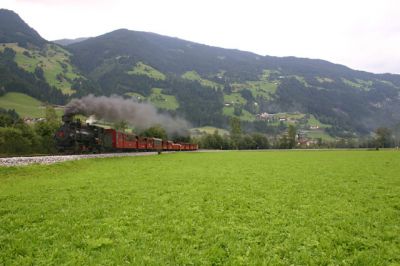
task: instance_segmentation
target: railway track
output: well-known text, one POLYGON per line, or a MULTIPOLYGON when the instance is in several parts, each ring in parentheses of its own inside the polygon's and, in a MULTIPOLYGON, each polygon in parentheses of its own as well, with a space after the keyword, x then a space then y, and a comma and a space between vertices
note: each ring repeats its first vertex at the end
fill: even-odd
MULTIPOLYGON (((155 155, 159 153, 155 152, 133 152, 129 153, 125 152, 126 153, 117 153, 95 154, 68 155, 54 155, 38 156, 34 156, 14 157, 0 158, 0 166, 20 166, 34 164, 51 164, 64 161, 75 160, 90 158, 104 158, 111 157, 134 156, 138 156, 155 155)), ((169 153, 168 151, 163 153, 169 153)))

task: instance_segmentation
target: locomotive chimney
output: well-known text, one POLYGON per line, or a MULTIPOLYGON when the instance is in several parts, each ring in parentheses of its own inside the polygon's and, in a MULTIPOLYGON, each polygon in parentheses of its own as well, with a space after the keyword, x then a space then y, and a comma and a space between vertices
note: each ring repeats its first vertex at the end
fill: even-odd
POLYGON ((62 116, 62 120, 64 123, 68 123, 72 122, 72 117, 74 117, 70 114, 66 114, 62 116))

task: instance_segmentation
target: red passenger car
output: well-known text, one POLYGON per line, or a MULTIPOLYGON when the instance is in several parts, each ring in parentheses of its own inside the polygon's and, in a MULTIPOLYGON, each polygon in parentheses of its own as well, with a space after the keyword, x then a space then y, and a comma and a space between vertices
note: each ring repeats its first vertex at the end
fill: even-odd
POLYGON ((172 144, 172 150, 175 151, 180 151, 181 149, 181 144, 173 143, 172 144))
POLYGON ((146 142, 146 150, 154 150, 154 139, 152 138, 145 138, 146 142))
POLYGON ((162 150, 166 151, 167 149, 168 151, 168 141, 164 140, 162 140, 162 150))
POLYGON ((112 151, 113 150, 133 150, 137 149, 137 141, 135 135, 119 132, 113 129, 105 129, 104 131, 103 144, 104 149, 112 151))
POLYGON ((123 138, 122 133, 115 131, 117 130, 111 129, 106 129, 105 131, 105 135, 103 141, 105 147, 110 150, 123 148, 123 138))
POLYGON ((154 138, 153 137, 154 146, 154 150, 157 151, 161 151, 163 150, 162 139, 154 138))
POLYGON ((124 138, 123 147, 124 149, 135 150, 136 150, 138 146, 137 144, 137 140, 135 135, 129 134, 124 134, 124 138))
POLYGON ((138 150, 143 151, 147 149, 147 142, 146 138, 142 138, 137 136, 136 138, 137 140, 138 146, 138 150))
POLYGON ((173 149, 173 144, 175 144, 171 141, 167 141, 167 150, 172 151, 173 149))

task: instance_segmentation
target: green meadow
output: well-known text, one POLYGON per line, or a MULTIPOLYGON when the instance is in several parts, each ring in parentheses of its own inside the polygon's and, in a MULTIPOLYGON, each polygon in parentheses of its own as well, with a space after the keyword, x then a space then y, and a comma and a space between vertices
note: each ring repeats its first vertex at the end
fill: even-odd
POLYGON ((11 92, 0 97, 0 107, 6 109, 14 109, 20 116, 25 117, 44 117, 44 113, 45 109, 42 103, 36 99, 23 93, 11 92))
MULTIPOLYGON (((10 109, 10 110, 14 109, 21 117, 40 118, 45 117, 45 104, 32 97, 28 95, 23 93, 14 92, 10 92, 0 97, 0 107, 6 109, 10 109)), ((63 108, 56 108, 56 112, 59 117, 61 117, 63 113, 63 108)))
POLYGON ((0 265, 122 265, 126 264, 145 265, 189 264, 222 265, 400 265, 400 151, 271 151, 233 152, 192 152, 157 155, 153 156, 79 160, 45 166, 39 165, 20 167, 0 168, 0 265))

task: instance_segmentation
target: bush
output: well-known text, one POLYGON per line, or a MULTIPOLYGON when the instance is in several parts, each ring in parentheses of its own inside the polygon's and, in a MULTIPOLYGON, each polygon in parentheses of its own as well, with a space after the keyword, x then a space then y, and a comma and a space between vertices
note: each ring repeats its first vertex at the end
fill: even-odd
POLYGON ((4 128, 0 128, 0 153, 9 155, 14 154, 24 154, 30 152, 31 152, 32 147, 32 143, 30 139, 25 135, 21 129, 15 128, 8 127, 4 128))
POLYGON ((221 149, 225 150, 234 149, 268 149, 270 145, 267 137, 261 134, 256 133, 251 135, 246 135, 238 134, 231 136, 226 135, 222 136, 215 132, 212 134, 207 134, 201 137, 198 141, 201 148, 206 149, 221 149))
POLYGON ((39 152, 44 153, 53 153, 56 151, 55 148, 54 134, 57 129, 59 126, 56 124, 49 122, 42 121, 37 123, 36 123, 34 128, 38 139, 39 144, 37 149, 35 149, 39 152))

